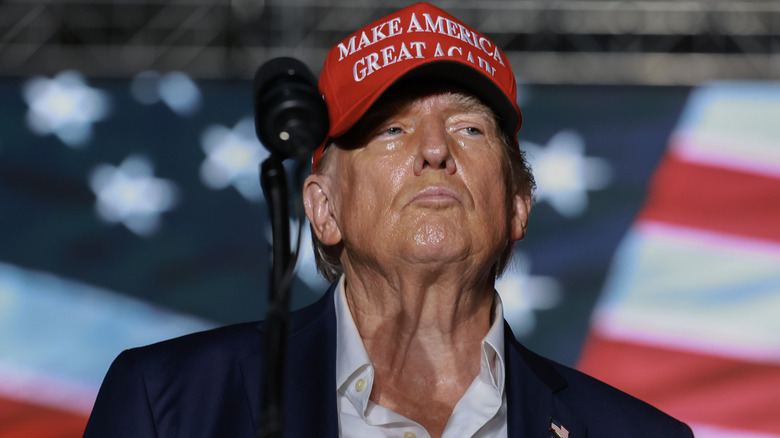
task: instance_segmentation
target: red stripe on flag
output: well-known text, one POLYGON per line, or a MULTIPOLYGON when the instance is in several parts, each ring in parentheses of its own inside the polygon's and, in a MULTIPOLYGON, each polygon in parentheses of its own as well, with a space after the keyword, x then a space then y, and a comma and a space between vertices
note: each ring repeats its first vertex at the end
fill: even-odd
POLYGON ((8 399, 0 398, 0 435, 4 438, 78 438, 82 436, 88 419, 84 416, 58 410, 43 406, 8 399))
POLYGON ((654 175, 648 199, 640 215, 640 220, 652 220, 747 237, 780 242, 780 179, 765 176, 683 161, 670 154, 662 162, 654 175))
POLYGON ((734 429, 766 433, 777 433, 780 429, 780 416, 777 411, 780 401, 780 365, 753 363, 732 359, 608 339, 591 332, 578 366, 580 370, 641 399, 686 422, 707 424, 734 429))

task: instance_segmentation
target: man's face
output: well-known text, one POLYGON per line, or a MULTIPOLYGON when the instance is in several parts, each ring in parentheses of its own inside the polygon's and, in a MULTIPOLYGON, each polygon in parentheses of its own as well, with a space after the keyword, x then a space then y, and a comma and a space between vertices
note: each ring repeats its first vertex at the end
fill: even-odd
POLYGON ((342 264, 365 263, 380 266, 390 266, 394 263, 426 263, 431 265, 464 262, 480 269, 492 266, 508 241, 521 238, 527 212, 508 202, 503 168, 504 154, 497 126, 490 110, 476 99, 461 93, 440 91, 420 94, 416 97, 381 104, 368 115, 358 148, 333 148, 324 174, 329 210, 339 237, 323 243, 331 245, 340 239, 344 245, 342 264))

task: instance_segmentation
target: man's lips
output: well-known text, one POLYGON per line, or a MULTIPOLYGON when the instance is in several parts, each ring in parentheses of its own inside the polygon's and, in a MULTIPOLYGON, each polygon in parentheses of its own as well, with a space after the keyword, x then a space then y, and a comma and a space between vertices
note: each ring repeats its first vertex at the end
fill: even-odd
POLYGON ((412 203, 426 203, 439 204, 453 202, 460 202, 460 194, 455 190, 445 186, 435 185, 426 187, 419 191, 412 200, 412 203))

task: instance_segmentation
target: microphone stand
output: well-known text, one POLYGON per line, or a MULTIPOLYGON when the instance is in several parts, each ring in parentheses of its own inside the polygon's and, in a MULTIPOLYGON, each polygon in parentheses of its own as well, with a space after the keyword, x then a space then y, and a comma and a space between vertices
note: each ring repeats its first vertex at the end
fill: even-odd
POLYGON ((282 428, 282 417, 283 388, 286 351, 286 340, 291 279, 293 270, 290 248, 289 207, 288 202, 287 178, 282 158, 273 153, 261 165, 261 184, 269 209, 271 221, 273 243, 272 252, 272 269, 266 320, 265 353, 266 368, 263 385, 263 412, 261 412, 261 424, 257 432, 258 438, 276 438, 281 436, 282 428))
POLYGON ((295 264, 299 253, 304 216, 302 212, 300 196, 304 162, 311 163, 311 152, 324 141, 328 130, 327 108, 316 86, 316 78, 303 63, 293 58, 282 57, 273 59, 262 65, 255 76, 254 84, 255 125, 258 138, 272 154, 261 164, 260 181, 269 208, 272 230, 272 267, 265 333, 265 360, 266 366, 263 383, 262 410, 257 431, 258 438, 281 438, 283 426, 283 395, 285 372, 287 325, 289 317, 289 298, 295 264), (287 179, 283 161, 287 157, 295 159, 297 164, 295 204, 298 222, 297 244, 293 253, 290 247, 290 221, 287 179))

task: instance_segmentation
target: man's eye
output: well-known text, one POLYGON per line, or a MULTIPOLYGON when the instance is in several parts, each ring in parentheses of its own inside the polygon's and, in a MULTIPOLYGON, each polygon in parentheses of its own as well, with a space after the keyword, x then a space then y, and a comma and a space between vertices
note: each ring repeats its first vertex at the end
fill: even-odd
POLYGON ((386 129, 384 133, 388 135, 395 135, 400 134, 403 132, 401 128, 399 127, 390 127, 386 129))
POLYGON ((468 127, 463 130, 469 135, 478 135, 482 134, 482 132, 479 128, 473 127, 468 127))

